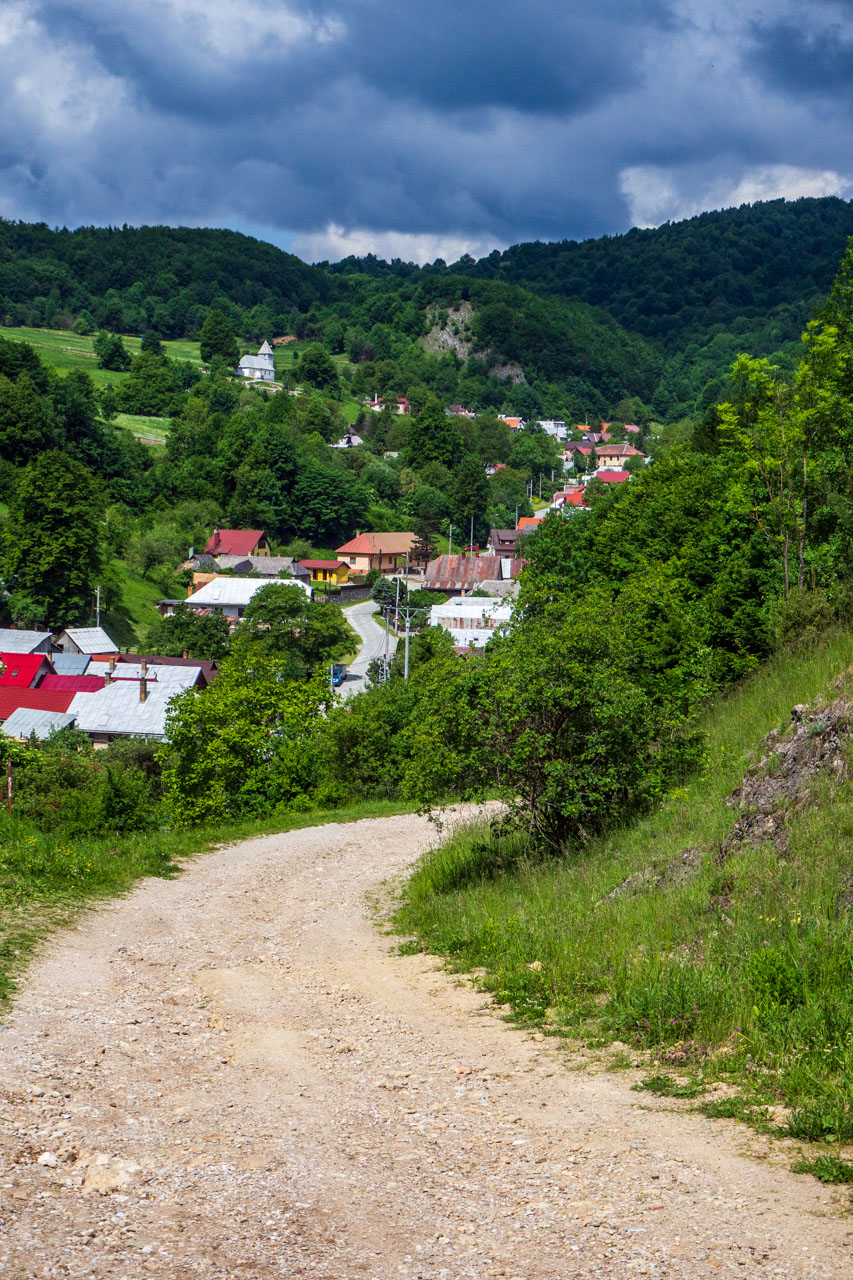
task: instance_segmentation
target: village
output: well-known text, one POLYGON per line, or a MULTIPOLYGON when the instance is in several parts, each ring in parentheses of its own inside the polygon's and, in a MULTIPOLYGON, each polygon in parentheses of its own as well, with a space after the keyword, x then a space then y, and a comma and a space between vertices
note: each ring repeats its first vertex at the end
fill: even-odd
MULTIPOLYGON (((377 577, 400 582, 406 591, 422 588, 435 598, 419 622, 448 632, 459 655, 484 646, 496 633, 508 630, 525 560, 524 542, 552 514, 565 518, 590 508, 589 486, 629 483, 632 468, 650 461, 634 444, 613 439, 607 422, 595 430, 580 424, 570 433, 564 421, 543 419, 538 426, 563 444, 564 483, 531 516, 519 515, 514 528, 492 528, 484 548, 462 536, 454 554, 452 525, 447 553, 423 559, 415 533, 407 531, 363 531, 336 548, 334 558, 278 556, 264 530, 215 529, 204 548, 175 567, 189 576, 186 594, 160 598, 156 607, 163 618, 186 606, 196 615, 221 615, 234 630, 257 592, 272 583, 284 583, 344 606, 369 599, 377 577)), ((0 733, 19 740, 42 739, 69 726, 84 732, 97 748, 121 736, 163 740, 170 701, 181 690, 207 685, 219 675, 215 661, 122 651, 101 626, 67 628, 58 633, 0 628, 0 733)), ((379 651, 383 626, 387 635, 390 621, 379 608, 361 610, 359 634, 362 644, 379 651)), ((272 350, 241 360, 240 373, 254 378, 271 366, 272 350)), ((513 432, 525 429, 524 419, 500 416, 513 432)), ((457 404, 446 410, 447 415, 475 416, 457 404)), ((640 436, 640 428, 625 423, 625 437, 640 436)), ((345 666, 332 680, 335 687, 345 682, 345 666)), ((401 626, 398 610, 394 617, 394 645, 401 626)), ((505 465, 495 462, 486 471, 493 475, 505 465)), ((397 412, 408 413, 408 404, 398 400, 397 412)), ((348 437, 348 448, 362 443, 358 437, 348 437)), ((381 400, 373 398, 370 409, 382 409, 381 400)), ((361 682, 342 691, 349 694, 362 686, 361 682)))

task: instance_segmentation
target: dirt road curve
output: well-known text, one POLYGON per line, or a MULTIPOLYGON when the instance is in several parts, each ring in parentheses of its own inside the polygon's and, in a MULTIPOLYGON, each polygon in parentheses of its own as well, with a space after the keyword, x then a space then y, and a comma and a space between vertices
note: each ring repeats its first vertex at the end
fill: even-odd
POLYGON ((432 838, 426 822, 400 817, 258 839, 200 859, 176 882, 150 881, 56 940, 33 970, 0 1036, 0 1273, 5 1280, 27 1277, 301 1277, 349 1280, 602 1277, 843 1277, 853 1275, 853 1230, 836 1211, 841 1193, 739 1153, 753 1140, 733 1125, 653 1109, 622 1075, 560 1070, 549 1046, 506 1026, 469 987, 448 978, 423 957, 398 957, 367 917, 364 895, 411 860, 432 838))

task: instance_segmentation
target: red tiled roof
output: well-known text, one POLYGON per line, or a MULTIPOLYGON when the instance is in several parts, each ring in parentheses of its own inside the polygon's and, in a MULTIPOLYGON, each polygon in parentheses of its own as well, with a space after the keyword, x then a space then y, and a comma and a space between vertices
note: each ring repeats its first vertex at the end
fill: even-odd
POLYGON ((19 707, 49 711, 67 711, 75 695, 71 690, 55 690, 27 689, 7 686, 0 688, 0 721, 4 721, 19 707))
POLYGON ((627 471, 621 470, 607 470, 597 473, 597 478, 606 483, 620 483, 630 479, 630 475, 627 471))
POLYGON ((516 528, 520 530, 538 527, 544 517, 520 517, 516 528))
POLYGON ((336 549, 338 555, 351 554, 374 555, 378 554, 393 555, 403 555, 412 549, 416 540, 415 534, 408 532, 365 532, 336 549))
POLYGON ((582 488, 577 490, 560 493, 554 495, 555 499, 562 498, 565 506, 565 504, 580 506, 584 504, 584 492, 582 488))
POLYGON ((348 568, 347 564, 341 560, 319 559, 304 559, 299 561, 300 565, 308 569, 324 569, 331 570, 341 568, 348 568))
POLYGON ((215 530, 204 549, 205 553, 217 555, 251 555, 255 550, 259 542, 264 536, 264 530, 240 530, 223 529, 215 530))
POLYGON ((51 670, 50 662, 45 655, 40 653, 30 654, 8 653, 0 653, 0 662, 4 665, 5 669, 0 677, 0 686, 26 688, 31 688, 44 664, 47 670, 51 670))
POLYGON ((46 690, 78 692, 92 692, 102 689, 105 683, 104 676, 74 675, 51 674, 46 676, 39 686, 39 691, 46 690))

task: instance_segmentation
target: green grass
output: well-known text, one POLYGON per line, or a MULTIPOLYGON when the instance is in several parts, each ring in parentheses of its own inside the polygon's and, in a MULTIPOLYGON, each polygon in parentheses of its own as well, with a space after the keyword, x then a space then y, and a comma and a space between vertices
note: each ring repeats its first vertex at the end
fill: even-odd
POLYGON ((812 1141, 853 1141, 853 946, 850 915, 844 907, 853 886, 853 783, 820 783, 820 801, 790 820, 790 844, 783 858, 772 847, 742 848, 721 862, 716 855, 735 818, 726 802, 769 731, 789 725, 791 705, 834 692, 833 680, 853 662, 853 634, 836 630, 812 650, 781 655, 715 705, 704 719, 707 746, 701 775, 670 793, 657 812, 559 860, 535 861, 520 836, 500 838, 483 827, 465 830, 424 858, 409 883, 395 922, 397 929, 459 970, 485 969, 482 986, 511 1007, 515 1020, 600 1046, 619 1039, 650 1064, 660 1092, 680 1087, 663 1083, 661 1076, 686 1075, 697 1092, 717 1080, 737 1087, 737 1097, 707 1104, 706 1114, 732 1114, 763 1128, 769 1108, 790 1108, 785 1133, 812 1141), (635 871, 678 863, 687 849, 699 850, 696 877, 607 898, 635 871))
POLYGON ((792 1171, 796 1173, 809 1173, 822 1182, 830 1184, 846 1184, 853 1183, 853 1164, 830 1155, 821 1155, 814 1159, 803 1159, 792 1165, 792 1171))
POLYGON ((123 413, 118 413, 114 420, 117 425, 131 431, 133 435, 147 443, 153 443, 164 445, 170 429, 171 419, 166 417, 148 417, 123 413))
MULTIPOLYGON (((99 369, 93 349, 94 335, 79 335, 70 330, 55 330, 18 327, 0 329, 0 337, 13 341, 26 342, 34 348, 42 361, 62 375, 74 370, 83 370, 91 376, 96 386, 118 385, 126 378, 127 374, 99 369)), ((199 342, 187 340, 176 340, 163 343, 166 353, 170 358, 188 360, 200 364, 199 342)), ((123 334, 124 345, 131 354, 136 354, 140 348, 141 338, 123 334)))
POLYGON ((328 823, 343 823, 410 812, 414 807, 389 801, 374 801, 341 809, 300 813, 188 831, 160 830, 121 836, 71 837, 34 831, 30 826, 0 814, 0 1008, 7 1005, 29 960, 48 934, 70 922, 92 903, 122 894, 145 876, 174 877, 187 859, 221 845, 266 834, 272 834, 328 823))
POLYGON ((145 642, 145 633, 160 617, 155 607, 155 601, 167 595, 182 597, 186 592, 176 584, 169 592, 164 591, 161 585, 130 570, 124 562, 116 560, 111 563, 119 582, 123 601, 115 610, 101 610, 101 625, 120 647, 134 649, 145 642))

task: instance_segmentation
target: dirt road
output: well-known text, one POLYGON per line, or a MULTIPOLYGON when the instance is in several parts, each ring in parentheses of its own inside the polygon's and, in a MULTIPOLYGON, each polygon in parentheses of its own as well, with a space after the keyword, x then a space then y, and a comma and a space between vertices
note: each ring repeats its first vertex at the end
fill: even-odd
POLYGON ((370 920, 364 895, 410 862, 432 837, 425 821, 399 817, 257 839, 201 858, 176 881, 150 881, 54 940, 32 971, 0 1035, 0 1274, 7 1280, 29 1277, 308 1277, 314 1280, 421 1280, 668 1277, 841 1277, 853 1275, 853 1227, 836 1212, 843 1193, 741 1152, 758 1141, 731 1123, 672 1113, 631 1090, 626 1075, 565 1070, 551 1044, 508 1027, 467 984, 457 983, 424 957, 399 957, 370 920))

